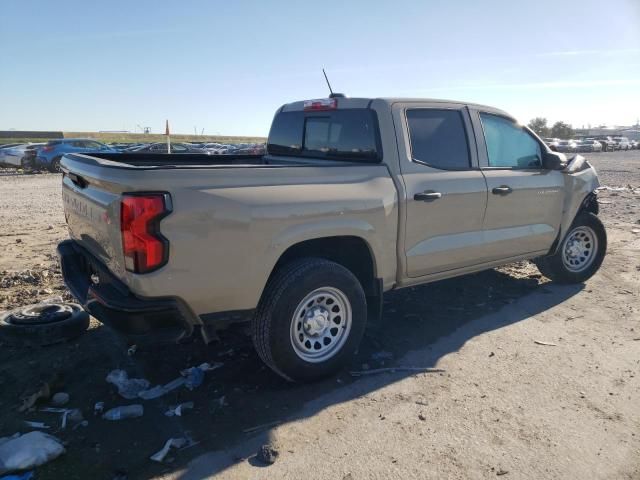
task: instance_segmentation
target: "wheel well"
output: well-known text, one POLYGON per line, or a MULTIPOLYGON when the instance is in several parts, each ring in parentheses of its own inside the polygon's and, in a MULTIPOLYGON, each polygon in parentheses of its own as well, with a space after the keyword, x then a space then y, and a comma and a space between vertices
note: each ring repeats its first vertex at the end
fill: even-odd
POLYGON ((338 263, 352 272, 359 280, 366 295, 378 295, 378 285, 375 278, 375 267, 373 257, 366 241, 359 237, 351 236, 336 236, 304 241, 290 247, 281 255, 270 276, 282 266, 296 259, 306 257, 314 257, 323 258, 338 263))
POLYGON ((598 215, 599 211, 599 205, 597 201, 597 197, 595 193, 591 192, 586 196, 581 205, 579 212, 584 210, 594 214, 594 215, 598 215))
MULTIPOLYGON (((574 217, 574 220, 581 212, 586 211, 598 216, 599 210, 599 205, 597 201, 597 196, 595 192, 591 192, 584 198, 574 217)), ((564 236, 566 232, 559 231, 557 236, 552 245, 549 251, 549 255, 556 253, 561 241, 564 236)))

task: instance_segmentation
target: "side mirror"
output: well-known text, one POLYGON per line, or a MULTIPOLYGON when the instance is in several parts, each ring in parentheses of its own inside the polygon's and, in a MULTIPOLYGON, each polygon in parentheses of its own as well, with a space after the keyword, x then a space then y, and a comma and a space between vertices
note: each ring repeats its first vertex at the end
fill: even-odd
POLYGON ((544 168, 550 170, 563 170, 568 164, 566 156, 562 153, 555 152, 551 151, 552 152, 543 152, 543 159, 542 163, 544 168))

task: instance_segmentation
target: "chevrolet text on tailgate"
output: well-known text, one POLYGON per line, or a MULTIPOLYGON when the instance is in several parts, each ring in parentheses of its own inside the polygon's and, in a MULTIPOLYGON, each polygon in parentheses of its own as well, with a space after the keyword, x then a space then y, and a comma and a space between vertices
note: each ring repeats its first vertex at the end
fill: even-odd
POLYGON ((95 318, 129 336, 178 341, 200 331, 206 341, 216 338, 216 331, 237 322, 250 322, 254 344, 262 360, 277 373, 294 382, 315 379, 338 371, 357 349, 368 320, 380 318, 383 292, 460 275, 531 258, 543 274, 558 283, 584 282, 599 269, 606 251, 606 232, 598 216, 596 171, 579 155, 570 160, 550 150, 538 137, 501 110, 478 105, 427 99, 348 98, 334 94, 330 98, 286 104, 275 113, 265 155, 169 155, 142 153, 67 154, 61 162, 64 208, 71 238, 58 246, 65 281, 74 295, 95 318))

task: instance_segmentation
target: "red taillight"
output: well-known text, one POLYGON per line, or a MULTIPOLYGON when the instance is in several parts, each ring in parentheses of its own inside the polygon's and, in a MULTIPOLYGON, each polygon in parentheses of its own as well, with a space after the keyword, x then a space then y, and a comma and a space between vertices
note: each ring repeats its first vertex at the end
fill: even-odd
POLYGON ((337 98, 328 98, 326 99, 322 99, 308 100, 304 101, 304 111, 332 110, 337 108, 337 98))
POLYGON ((122 243, 126 269, 135 273, 145 273, 157 269, 167 262, 169 250, 169 243, 160 233, 159 222, 171 211, 170 204, 170 198, 168 194, 161 193, 159 194, 124 194, 121 203, 120 227, 121 231, 122 243))
POLYGON ((45 152, 49 152, 54 150, 54 146, 44 146, 43 148, 42 146, 42 151, 45 152))

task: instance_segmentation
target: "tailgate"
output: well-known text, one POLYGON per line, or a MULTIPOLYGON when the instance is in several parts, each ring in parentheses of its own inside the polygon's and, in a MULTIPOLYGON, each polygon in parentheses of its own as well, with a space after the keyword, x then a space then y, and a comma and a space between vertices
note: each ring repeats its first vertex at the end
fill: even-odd
POLYGON ((100 171, 107 168, 98 165, 84 166, 65 157, 63 165, 62 195, 65 217, 68 225, 70 237, 91 253, 121 279, 125 278, 125 272, 120 231, 120 202, 122 186, 101 179, 100 171))

